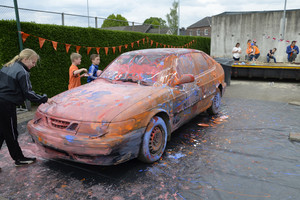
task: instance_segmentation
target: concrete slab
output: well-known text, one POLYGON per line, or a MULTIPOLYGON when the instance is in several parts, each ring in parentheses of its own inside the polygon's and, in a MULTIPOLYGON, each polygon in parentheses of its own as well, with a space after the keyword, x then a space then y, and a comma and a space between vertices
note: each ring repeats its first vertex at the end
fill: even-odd
POLYGON ((291 133, 289 134, 289 138, 291 141, 295 141, 300 142, 300 133, 291 133))
POLYGON ((300 106, 300 101, 291 101, 293 102, 289 102, 289 104, 294 105, 300 106))

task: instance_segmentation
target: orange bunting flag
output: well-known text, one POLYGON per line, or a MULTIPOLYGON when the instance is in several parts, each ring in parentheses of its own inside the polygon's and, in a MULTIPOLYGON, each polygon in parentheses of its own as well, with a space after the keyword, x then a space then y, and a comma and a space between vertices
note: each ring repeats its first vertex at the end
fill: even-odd
POLYGON ((56 51, 57 49, 57 42, 53 41, 52 42, 53 47, 56 51))
POLYGON ((81 47, 82 46, 76 46, 76 52, 79 53, 79 51, 81 47))
POLYGON ((108 47, 104 47, 105 49, 106 56, 108 53, 108 47))
POLYGON ((126 50, 128 46, 128 45, 129 44, 125 44, 124 46, 126 50))
POLYGON ((22 32, 21 31, 22 37, 23 43, 24 43, 29 35, 29 34, 22 32))
POLYGON ((66 48, 66 49, 67 54, 70 48, 71 44, 65 44, 66 48))
POLYGON ((97 54, 99 54, 100 47, 98 47, 96 48, 97 54))
POLYGON ((112 47, 113 52, 115 55, 115 48, 117 47, 112 47))
POLYGON ((121 54, 122 45, 120 45, 119 47, 119 51, 121 54))
POLYGON ((156 49, 158 46, 158 42, 156 42, 156 49))
POLYGON ((88 56, 90 52, 92 48, 93 47, 87 47, 87 54, 88 56))
POLYGON ((142 40, 144 45, 145 39, 144 37, 142 40))
POLYGON ((139 46, 139 42, 141 41, 137 41, 138 46, 139 46))
POLYGON ((40 47, 41 49, 43 45, 45 41, 45 39, 44 38, 40 38, 39 36, 39 41, 40 47))
POLYGON ((165 43, 164 45, 163 45, 165 49, 166 47, 165 43))
POLYGON ((150 46, 154 45, 153 44, 153 40, 151 40, 150 46))
POLYGON ((131 45, 132 49, 134 45, 134 42, 132 42, 131 45))
POLYGON ((170 48, 170 45, 168 45, 168 48, 170 48))

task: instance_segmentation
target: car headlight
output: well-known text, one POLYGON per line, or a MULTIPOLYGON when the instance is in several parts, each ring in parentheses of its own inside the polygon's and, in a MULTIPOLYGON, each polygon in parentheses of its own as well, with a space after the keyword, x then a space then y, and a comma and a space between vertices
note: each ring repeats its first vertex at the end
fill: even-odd
POLYGON ((117 122, 113 122, 109 124, 109 132, 110 136, 112 134, 120 135, 125 134, 135 129, 136 127, 135 128, 136 122, 135 124, 136 120, 134 119, 129 119, 129 120, 117 122))
POLYGON ((45 122, 46 120, 45 115, 43 114, 38 110, 37 110, 34 116, 33 120, 33 124, 37 124, 41 122, 45 122))
POLYGON ((77 129, 77 134, 79 135, 86 136, 90 138, 97 138, 102 136, 108 133, 108 123, 80 123, 78 130, 77 129))

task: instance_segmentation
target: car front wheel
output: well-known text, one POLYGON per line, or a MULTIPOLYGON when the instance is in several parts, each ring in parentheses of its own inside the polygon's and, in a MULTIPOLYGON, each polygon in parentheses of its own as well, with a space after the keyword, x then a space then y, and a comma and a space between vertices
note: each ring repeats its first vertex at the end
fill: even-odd
POLYGON ((208 108, 207 112, 212 115, 214 115, 218 114, 221 103, 221 93, 218 87, 216 90, 216 93, 212 101, 212 104, 210 108, 208 108))
POLYGON ((145 133, 143 139, 138 158, 140 160, 147 163, 152 163, 160 159, 164 151, 166 146, 167 138, 168 133, 166 125, 163 119, 157 116, 154 116, 150 121, 148 125, 145 133))

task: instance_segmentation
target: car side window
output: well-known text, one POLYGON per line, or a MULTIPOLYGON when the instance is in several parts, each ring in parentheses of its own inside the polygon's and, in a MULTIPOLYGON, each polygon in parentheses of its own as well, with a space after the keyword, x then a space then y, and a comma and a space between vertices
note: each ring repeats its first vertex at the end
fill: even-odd
POLYGON ((208 64, 208 69, 210 69, 216 66, 214 65, 216 64, 215 60, 208 56, 209 55, 203 54, 202 54, 204 58, 208 64))
POLYGON ((197 74, 197 70, 196 72, 195 67, 194 61, 191 55, 192 54, 181 54, 183 55, 179 55, 178 60, 177 67, 176 71, 177 71, 179 75, 187 74, 191 74, 193 75, 197 74))
POLYGON ((206 58, 200 53, 192 53, 192 55, 195 65, 195 71, 197 71, 197 74, 200 74, 209 69, 209 65, 206 58))

